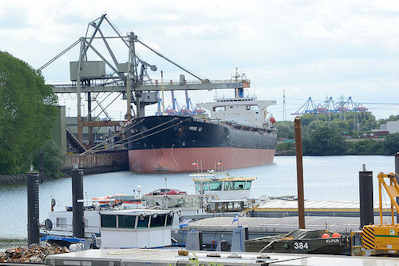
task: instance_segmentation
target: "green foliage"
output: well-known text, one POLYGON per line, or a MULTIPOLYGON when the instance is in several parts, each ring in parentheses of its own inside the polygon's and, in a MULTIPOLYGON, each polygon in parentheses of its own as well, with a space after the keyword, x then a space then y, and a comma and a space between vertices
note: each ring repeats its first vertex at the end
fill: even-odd
POLYGON ((345 143, 344 138, 341 133, 339 129, 335 126, 331 126, 326 122, 321 122, 316 124, 315 124, 309 129, 308 133, 304 136, 303 141, 303 148, 304 154, 311 155, 338 155, 342 154, 345 150, 345 143))
POLYGON ((385 137, 384 145, 385 153, 385 154, 390 155, 394 154, 397 152, 399 152, 399 133, 395 133, 397 134, 391 134, 385 137))
POLYGON ((354 142, 347 142, 346 145, 346 150, 345 154, 352 155, 383 155, 384 153, 384 144, 383 142, 370 139, 364 139, 366 140, 362 140, 354 142))
POLYGON ((56 103, 57 99, 49 86, 45 85, 43 77, 36 73, 36 71, 27 64, 5 52, 0 52, 0 154, 0 173, 5 174, 20 173, 28 170, 33 158, 33 153, 37 150, 50 139, 51 126, 57 110, 52 105, 56 103))
POLYGON ((283 139, 293 139, 294 137, 294 129, 293 122, 287 121, 281 121, 276 123, 278 138, 283 139))
MULTIPOLYGON (((303 145, 303 151, 305 155, 328 155, 351 154, 386 154, 390 152, 383 142, 371 140, 360 140, 356 138, 363 133, 375 129, 380 124, 371 113, 363 113, 348 112, 344 113, 316 114, 304 114, 301 118, 303 145), (347 142, 344 138, 348 138, 347 142)), ((278 130, 283 132, 277 132, 280 139, 294 139, 294 123, 290 121, 283 122, 277 122, 277 126, 278 130)), ((279 145, 276 150, 281 154, 289 153, 289 148, 284 145, 279 145)), ((388 120, 399 119, 399 116, 391 116, 388 120)))
POLYGON ((283 143, 278 143, 276 147, 276 152, 281 155, 295 155, 295 151, 296 147, 295 148, 295 143, 287 142, 281 142, 283 143))
POLYGON ((64 160, 65 159, 61 152, 59 148, 53 140, 49 140, 38 150, 33 154, 33 165, 35 169, 39 171, 41 175, 54 178, 62 175, 60 169, 62 168, 64 160))

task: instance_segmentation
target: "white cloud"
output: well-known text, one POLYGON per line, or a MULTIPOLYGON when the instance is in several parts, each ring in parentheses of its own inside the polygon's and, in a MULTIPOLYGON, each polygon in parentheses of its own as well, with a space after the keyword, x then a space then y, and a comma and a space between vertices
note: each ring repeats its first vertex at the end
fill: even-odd
MULTIPOLYGON (((84 34, 87 23, 105 12, 123 34, 133 30, 146 43, 203 77, 214 79, 227 79, 237 65, 251 79, 253 87, 259 88, 257 95, 261 98, 272 98, 281 101, 282 89, 286 90, 290 98, 306 100, 308 96, 319 97, 349 95, 355 99, 399 100, 397 95, 399 63, 399 1, 369 1, 357 0, 345 1, 311 0, 264 1, 260 0, 246 1, 136 1, 116 2, 102 0, 92 1, 65 0, 59 1, 28 1, 2 0, 0 4, 0 49, 8 51, 37 68, 84 34)), ((43 73, 48 81, 68 81, 68 62, 76 59, 77 51, 72 51, 51 66, 43 73)), ((147 61, 153 61, 170 76, 165 79, 176 79, 180 72, 138 47, 147 61)), ((210 93, 194 93, 193 102, 203 102, 210 93)), ((123 45, 119 44, 117 54, 125 60, 126 56, 123 45)))

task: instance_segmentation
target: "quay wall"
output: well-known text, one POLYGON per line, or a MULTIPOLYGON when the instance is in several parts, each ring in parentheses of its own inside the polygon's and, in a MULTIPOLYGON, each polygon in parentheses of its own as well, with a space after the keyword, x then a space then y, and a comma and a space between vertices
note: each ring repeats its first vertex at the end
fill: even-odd
MULTIPOLYGON (((89 154, 81 156, 77 154, 67 154, 65 157, 65 162, 63 167, 62 172, 69 176, 74 164, 78 165, 80 169, 83 169, 84 175, 90 174, 94 174, 110 172, 127 170, 129 169, 128 158, 128 151, 110 151, 108 152, 89 154)), ((13 175, 0 175, 0 185, 9 185, 26 184, 26 174, 15 174, 13 175)), ((40 182, 51 179, 47 177, 42 175, 40 177, 40 182)))
POLYGON ((77 154, 67 154, 65 160, 64 166, 62 170, 68 174, 76 164, 79 168, 84 170, 84 174, 93 174, 109 172, 118 171, 128 170, 129 166, 128 153, 126 149, 122 151, 109 151, 100 153, 88 154, 81 156, 77 154))

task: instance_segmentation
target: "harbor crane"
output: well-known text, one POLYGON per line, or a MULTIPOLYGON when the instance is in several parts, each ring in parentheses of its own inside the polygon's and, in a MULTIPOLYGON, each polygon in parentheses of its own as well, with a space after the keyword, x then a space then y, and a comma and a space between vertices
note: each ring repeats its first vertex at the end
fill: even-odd
MULTIPOLYGON (((93 121, 92 116, 92 93, 108 93, 107 97, 116 93, 116 97, 112 100, 111 104, 122 94, 126 102, 126 112, 125 119, 129 121, 136 118, 145 116, 145 106, 160 102, 159 91, 172 91, 207 90, 241 88, 247 88, 251 85, 249 79, 233 80, 211 80, 198 76, 154 49, 147 44, 133 32, 123 36, 109 20, 107 14, 103 15, 88 23, 86 34, 54 57, 37 70, 41 72, 60 57, 79 44, 80 48, 79 56, 77 61, 70 62, 70 77, 71 83, 63 84, 49 84, 57 94, 77 94, 77 139, 82 142, 83 127, 89 127, 89 144, 92 144, 92 128, 104 126, 120 126, 121 121, 93 121), (138 56, 136 48, 137 44, 176 67, 185 73, 195 78, 195 81, 186 81, 185 76, 181 74, 179 81, 173 81, 165 82, 151 79, 149 71, 154 72, 158 70, 157 66, 146 61, 138 56), (121 40, 128 51, 128 62, 122 62, 118 60, 113 49, 111 48, 110 40, 121 40), (87 121, 83 121, 81 114, 81 93, 86 93, 88 102, 87 109, 87 121), (112 36, 104 36, 103 27, 107 23, 112 30, 112 36), (93 52, 97 57, 96 61, 88 59, 88 51, 93 52), (94 44, 97 40, 102 41, 103 49, 96 48, 94 44), (135 115, 132 115, 132 102, 136 108, 135 115), (111 70, 111 74, 106 72, 106 67, 111 70), (106 50, 107 54, 100 52, 106 50)), ((101 113, 105 113, 105 109, 100 102, 96 100, 101 113)))

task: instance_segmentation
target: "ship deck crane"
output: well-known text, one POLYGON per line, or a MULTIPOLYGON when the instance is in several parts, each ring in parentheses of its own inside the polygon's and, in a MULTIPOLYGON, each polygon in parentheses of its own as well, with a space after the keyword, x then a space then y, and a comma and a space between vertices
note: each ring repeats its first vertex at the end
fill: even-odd
POLYGON ((383 174, 382 172, 378 174, 379 204, 379 208, 380 224, 376 225, 365 225, 361 231, 351 233, 351 244, 352 254, 361 255, 399 255, 399 224, 396 224, 394 220, 394 210, 399 213, 399 206, 396 200, 399 196, 399 185, 396 179, 396 173, 383 174), (382 191, 383 187, 390 199, 391 205, 391 224, 383 224, 382 191))

